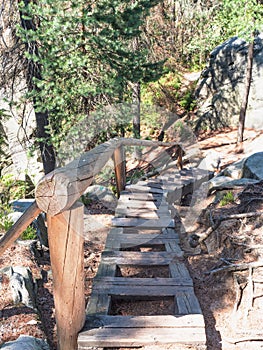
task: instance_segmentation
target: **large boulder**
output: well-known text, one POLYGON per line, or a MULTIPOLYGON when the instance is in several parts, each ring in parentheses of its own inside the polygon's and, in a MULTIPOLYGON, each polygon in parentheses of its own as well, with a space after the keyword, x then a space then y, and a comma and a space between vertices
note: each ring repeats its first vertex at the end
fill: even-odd
MULTIPOLYGON (((237 125, 241 102, 243 98, 245 89, 245 79, 247 64, 248 47, 249 45, 246 41, 235 36, 214 49, 211 53, 206 68, 202 73, 196 90, 196 94, 199 110, 196 128, 205 128, 216 129, 223 126, 237 125)), ((263 112, 263 32, 255 38, 252 80, 249 97, 246 121, 246 127, 258 129, 263 129, 263 120, 262 116, 263 112)))
POLYGON ((255 179, 259 180, 263 180, 263 152, 259 152, 257 153, 256 153, 247 158, 243 166, 243 172, 242 177, 247 178, 255 179))

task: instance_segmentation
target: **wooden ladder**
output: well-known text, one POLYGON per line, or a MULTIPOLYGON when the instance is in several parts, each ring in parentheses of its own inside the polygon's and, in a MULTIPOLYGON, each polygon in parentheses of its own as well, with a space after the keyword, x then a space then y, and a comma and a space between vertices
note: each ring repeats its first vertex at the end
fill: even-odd
POLYGON ((106 243, 97 274, 94 280, 92 293, 87 308, 87 314, 85 326, 78 336, 78 349, 90 349, 122 347, 133 348, 147 346, 154 349, 169 345, 174 349, 206 349, 206 340, 204 320, 199 304, 194 292, 192 280, 184 263, 183 253, 179 245, 179 237, 174 228, 174 221, 171 216, 170 203, 180 200, 182 196, 192 191, 194 187, 207 180, 207 172, 196 169, 191 169, 178 172, 173 170, 153 180, 141 181, 134 185, 127 186, 121 193, 112 223, 112 228, 108 234, 106 243), (117 299, 142 300, 164 300, 168 298, 174 302, 173 310, 164 315, 129 315, 125 316, 113 314, 111 308, 112 301, 117 299), (143 278, 123 277, 118 273, 124 267, 142 267, 156 271, 157 267, 167 267, 168 274, 165 278, 156 276, 143 278))

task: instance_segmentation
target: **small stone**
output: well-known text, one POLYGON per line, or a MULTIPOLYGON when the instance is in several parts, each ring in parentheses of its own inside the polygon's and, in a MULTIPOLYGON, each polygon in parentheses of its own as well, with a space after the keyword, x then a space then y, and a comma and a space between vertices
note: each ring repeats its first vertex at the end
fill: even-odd
POLYGON ((38 321, 36 320, 31 320, 26 323, 28 325, 37 325, 38 323, 38 321))

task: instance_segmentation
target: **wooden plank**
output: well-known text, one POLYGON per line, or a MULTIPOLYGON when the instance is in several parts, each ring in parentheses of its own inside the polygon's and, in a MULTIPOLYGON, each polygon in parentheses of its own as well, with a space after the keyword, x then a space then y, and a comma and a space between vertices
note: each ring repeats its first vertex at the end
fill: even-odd
POLYGON ((0 242, 0 257, 4 252, 4 251, 10 247, 20 236, 24 231, 33 221, 41 212, 36 203, 36 201, 34 201, 25 211, 22 215, 16 222, 6 233, 1 239, 0 242))
POLYGON ((145 186, 151 187, 153 188, 157 188, 161 189, 163 187, 163 183, 162 179, 157 178, 153 180, 143 181, 139 181, 134 185, 145 186))
POLYGON ((103 328, 99 328, 86 331, 80 333, 78 339, 78 349, 84 349, 88 346, 111 347, 137 347, 145 345, 178 344, 198 345, 205 344, 206 340, 205 331, 203 327, 198 328, 172 328, 160 328, 157 333, 155 328, 103 328))
POLYGON ((72 350, 76 348, 77 344, 77 334, 83 326, 85 321, 84 275, 84 206, 77 202, 70 210, 52 217, 48 214, 48 233, 49 247, 53 280, 53 290, 55 306, 55 314, 57 326, 58 342, 58 350, 72 350))
POLYGON ((142 234, 136 233, 122 234, 118 235, 114 234, 113 237, 118 236, 117 240, 118 239, 120 239, 121 244, 125 243, 128 240, 133 240, 136 242, 145 241, 149 240, 149 243, 158 244, 164 243, 168 240, 175 241, 173 240, 177 241, 179 240, 179 236, 178 234, 174 232, 173 234, 166 234, 161 232, 159 233, 152 233, 148 234, 146 233, 142 234), (154 242, 157 241, 158 243, 154 242))
POLYGON ((104 264, 106 263, 101 262, 99 265, 98 270, 96 276, 97 277, 110 276, 114 277, 116 273, 116 269, 117 267, 115 263, 110 264, 108 263, 104 264))
POLYGON ((171 277, 180 280, 186 280, 191 281, 192 285, 193 284, 192 279, 184 263, 179 261, 176 261, 174 258, 173 261, 169 264, 170 274, 171 272, 171 277))
MULTIPOLYGON (((134 234, 129 234, 123 235, 125 234, 114 235, 108 235, 107 242, 106 240, 105 250, 119 250, 122 248, 128 248, 133 246, 135 247, 139 246, 148 247, 153 247, 156 245, 168 244, 173 247, 173 244, 178 244, 180 240, 177 234, 172 237, 161 237, 164 235, 142 234, 144 235, 134 234)), ((174 249, 169 251, 175 251, 178 256, 179 250, 175 247, 174 249)), ((180 250, 179 246, 178 247, 180 250)))
POLYGON ((143 185, 144 186, 140 185, 135 184, 137 185, 127 185, 125 188, 126 191, 131 192, 144 192, 146 193, 161 194, 161 196, 164 192, 165 191, 161 188, 158 188, 147 186, 147 184, 143 185))
POLYGON ((165 198, 162 198, 164 199, 160 202, 138 200, 120 201, 119 199, 118 203, 117 208, 121 208, 121 209, 125 208, 130 209, 139 209, 158 210, 165 210, 169 209, 169 205, 168 204, 165 200, 165 198))
POLYGON ((152 219, 158 219, 162 217, 168 217, 170 216, 170 212, 167 209, 163 210, 159 210, 139 209, 123 209, 117 208, 115 211, 115 217, 122 217, 133 218, 152 219))
MULTIPOLYGON (((186 280, 181 280, 170 278, 135 278, 113 277, 105 277, 101 278, 95 278, 93 284, 93 291, 99 294, 103 293, 118 296, 132 296, 133 298, 138 297, 147 297, 148 301, 152 297, 173 296, 178 295, 179 298, 183 297, 186 294, 194 293, 192 286, 192 281, 186 280)), ((190 312, 184 312, 185 315, 190 312)), ((182 308, 179 313, 184 313, 181 312, 182 308)))
POLYGON ((95 316, 103 315, 107 315, 109 311, 110 307, 111 298, 108 294, 101 292, 103 293, 97 293, 93 291, 89 299, 86 310, 86 314, 89 315, 97 315, 95 316))
POLYGON ((121 193, 120 200, 123 201, 137 200, 144 201, 152 201, 161 203, 163 199, 163 195, 159 194, 149 193, 136 192, 124 191, 121 193))
POLYGON ((205 327, 203 315, 199 314, 195 314, 191 315, 187 314, 188 315, 182 315, 146 316, 108 316, 110 315, 102 316, 87 316, 85 325, 84 330, 103 327, 104 328, 186 328, 205 327))
POLYGON ((176 298, 175 298, 179 314, 202 314, 202 311, 199 304, 198 300, 195 295, 193 290, 187 290, 189 291, 176 292, 176 298))
POLYGON ((168 208, 168 204, 164 201, 161 203, 160 204, 155 202, 149 201, 130 200, 127 200, 123 201, 120 199, 119 199, 117 208, 128 208, 130 209, 134 208, 139 209, 150 209, 155 210, 164 208, 162 209, 164 209, 168 208))
POLYGON ((125 235, 134 234, 142 235, 147 234, 162 234, 164 228, 153 228, 129 227, 122 227, 124 236, 125 235))
POLYGON ((118 227, 130 227, 151 228, 159 228, 170 227, 174 227, 174 220, 169 216, 167 217, 163 217, 160 219, 151 219, 129 218, 113 218, 112 221, 112 225, 118 227))
POLYGON ((101 261, 105 263, 111 263, 109 264, 115 263, 118 265, 123 265, 127 266, 138 265, 144 266, 157 265, 167 265, 178 260, 178 262, 181 258, 177 256, 176 252, 167 252, 163 251, 159 252, 147 252, 113 251, 114 252, 108 251, 104 251, 101 256, 101 261))
POLYGON ((184 253, 181 249, 178 244, 179 242, 179 240, 175 241, 176 240, 170 241, 172 240, 169 240, 165 242, 165 247, 167 252, 174 252, 179 256, 183 257, 184 253))

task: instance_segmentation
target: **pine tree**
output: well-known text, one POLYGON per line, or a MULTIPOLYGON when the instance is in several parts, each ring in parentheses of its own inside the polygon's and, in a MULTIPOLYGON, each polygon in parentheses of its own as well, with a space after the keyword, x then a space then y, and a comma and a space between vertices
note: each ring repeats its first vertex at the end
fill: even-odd
POLYGON ((28 97, 34 100, 35 109, 37 113, 48 112, 50 122, 49 129, 54 144, 59 145, 60 140, 64 137, 70 127, 80 119, 87 116, 94 108, 100 104, 124 102, 122 101, 129 98, 129 83, 145 82, 157 79, 162 72, 163 62, 149 62, 148 53, 146 46, 134 51, 132 45, 134 38, 139 37, 143 23, 151 8, 157 4, 160 0, 148 1, 141 0, 137 1, 103 0, 96 1, 72 0, 66 2, 62 0, 40 0, 27 3, 21 2, 20 7, 24 20, 31 20, 35 26, 34 30, 23 27, 20 31, 20 35, 28 47, 32 47, 32 43, 37 43, 37 51, 27 50, 27 57, 41 68, 41 74, 33 77, 35 88, 31 90, 28 97))

